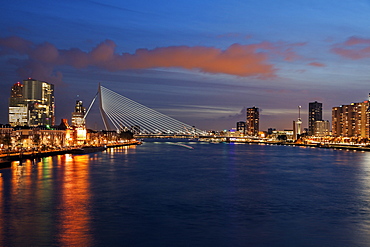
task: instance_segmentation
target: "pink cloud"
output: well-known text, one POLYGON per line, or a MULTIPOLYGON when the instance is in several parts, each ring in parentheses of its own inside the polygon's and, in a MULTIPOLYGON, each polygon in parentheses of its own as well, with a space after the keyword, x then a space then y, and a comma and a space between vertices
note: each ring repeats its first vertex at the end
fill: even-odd
POLYGON ((116 45, 113 41, 107 40, 99 44, 90 51, 86 52, 78 48, 64 49, 59 49, 54 45, 46 42, 42 44, 36 44, 18 37, 12 37, 8 38, 0 38, 0 55, 5 54, 19 54, 25 56, 17 60, 18 69, 18 73, 24 77, 32 77, 41 79, 48 78, 63 79, 61 74, 54 71, 59 66, 70 66, 77 69, 92 67, 109 71, 120 71, 132 69, 171 68, 180 68, 215 74, 219 73, 245 77, 250 77, 267 78, 276 76, 276 68, 269 61, 270 57, 279 58, 290 61, 300 58, 293 49, 298 46, 306 45, 302 43, 291 44, 282 42, 275 43, 267 42, 246 45, 238 44, 233 44, 225 49, 221 49, 213 47, 197 46, 193 47, 185 46, 177 46, 161 47, 150 50, 148 49, 137 49, 134 54, 125 53, 119 54, 115 51, 116 45))
POLYGON ((318 67, 326 67, 326 65, 322 63, 316 62, 312 62, 307 65, 318 67))
POLYGON ((333 52, 339 55, 349 59, 355 60, 367 58, 370 58, 370 39, 361 38, 353 36, 348 38, 345 42, 341 43, 335 44, 331 50, 333 52))
POLYGON ((31 42, 21 38, 20 37, 12 36, 13 37, 1 38, 0 39, 0 55, 2 55, 12 53, 16 51, 18 53, 23 55, 24 54, 28 52, 31 48, 33 44, 31 42))
POLYGON ((349 38, 348 37, 347 41, 344 42, 344 45, 349 46, 351 46, 361 44, 366 44, 370 45, 370 39, 366 39, 357 37, 355 36, 353 36, 349 38))

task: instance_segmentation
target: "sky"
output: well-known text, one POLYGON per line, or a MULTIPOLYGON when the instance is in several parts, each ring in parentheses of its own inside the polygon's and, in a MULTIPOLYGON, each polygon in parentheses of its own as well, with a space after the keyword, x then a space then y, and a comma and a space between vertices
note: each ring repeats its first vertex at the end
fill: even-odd
MULTIPOLYGON (((7 109, 11 86, 29 77, 55 84, 55 111, 57 125, 64 118, 70 119, 76 99, 83 100, 85 108, 89 106, 97 91, 99 81, 105 87, 153 109, 203 130, 219 130, 235 128, 237 121, 245 121, 244 108, 256 106, 260 109, 260 129, 292 129, 292 121, 298 119, 298 106, 302 105, 301 114, 303 127, 307 127, 309 102, 318 101, 323 103, 323 120, 331 120, 331 107, 367 100, 370 89, 370 0, 349 1, 345 0, 279 0, 206 0, 198 1, 128 0, 82 1, 4 0, 2 4, 0 19, 0 123, 7 123, 7 109)), ((87 117, 87 127, 98 129, 103 128, 97 103, 87 117)))

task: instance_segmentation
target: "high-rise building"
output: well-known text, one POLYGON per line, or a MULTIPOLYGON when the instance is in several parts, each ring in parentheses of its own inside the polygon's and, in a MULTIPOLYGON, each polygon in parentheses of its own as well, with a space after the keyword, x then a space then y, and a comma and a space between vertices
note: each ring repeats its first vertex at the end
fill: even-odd
POLYGON ((255 107, 251 107, 253 108, 247 108, 246 115, 246 129, 247 135, 253 136, 257 136, 259 131, 259 108, 255 107))
POLYGON ((344 105, 337 107, 332 107, 332 132, 333 136, 352 137, 369 137, 369 133, 370 113, 368 110, 370 106, 369 101, 365 101, 358 103, 353 103, 349 105, 344 105))
POLYGON ((319 137, 321 137, 328 136, 330 133, 330 122, 327 120, 323 120, 321 121, 315 121, 314 126, 314 133, 312 135, 319 137))
POLYGON ((23 84, 19 83, 19 82, 13 85, 11 91, 11 96, 9 102, 9 122, 12 126, 21 125, 35 126, 42 125, 55 125, 54 112, 54 86, 46 82, 35 80, 30 78, 26 80, 23 80, 23 84))
POLYGON ((83 102, 77 99, 75 107, 75 111, 72 114, 72 126, 79 127, 84 127, 85 125, 85 117, 84 119, 85 113, 85 107, 83 107, 83 102))
POLYGON ((314 102, 310 102, 309 104, 308 123, 308 127, 309 135, 315 135, 315 122, 318 121, 322 121, 322 105, 323 104, 316 101, 314 102))
POLYGON ((19 81, 12 86, 11 91, 11 96, 9 100, 9 123, 13 126, 23 126, 27 125, 28 119, 28 110, 27 105, 24 101, 23 96, 23 85, 19 81))
POLYGON ((240 122, 237 122, 236 130, 238 131, 244 135, 245 135, 246 131, 246 122, 242 121, 238 121, 240 122))

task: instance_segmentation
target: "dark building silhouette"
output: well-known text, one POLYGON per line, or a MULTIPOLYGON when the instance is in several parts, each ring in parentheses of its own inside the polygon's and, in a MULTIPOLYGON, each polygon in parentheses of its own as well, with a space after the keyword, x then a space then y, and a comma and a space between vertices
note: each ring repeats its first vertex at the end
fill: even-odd
POLYGON ((322 104, 316 101, 314 102, 310 102, 309 104, 308 129, 308 134, 310 135, 314 135, 315 133, 315 122, 318 121, 322 121, 322 104))

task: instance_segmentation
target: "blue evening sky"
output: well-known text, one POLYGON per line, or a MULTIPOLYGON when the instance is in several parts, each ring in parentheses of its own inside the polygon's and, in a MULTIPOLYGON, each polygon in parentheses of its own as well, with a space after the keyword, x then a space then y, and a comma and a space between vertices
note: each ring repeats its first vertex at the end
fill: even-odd
MULTIPOLYGON (((307 113, 308 103, 316 100, 323 103, 324 119, 331 120, 331 107, 367 100, 370 89, 370 1, 360 0, 356 1, 250 0, 158 1, 154 0, 96 1, 36 1, 7 0, 2 2, 0 21, 0 85, 3 89, 0 95, 0 123, 7 123, 7 104, 12 84, 30 77, 55 84, 56 112, 56 123, 62 118, 70 118, 78 94, 87 107, 94 96, 99 82, 108 88, 147 106, 202 129, 229 129, 235 126, 237 121, 245 120, 242 108, 255 106, 261 109, 261 128, 292 129, 292 121, 298 117, 297 105, 302 105, 303 126, 307 126, 307 113)), ((88 128, 102 128, 97 104, 88 117, 88 128)))

